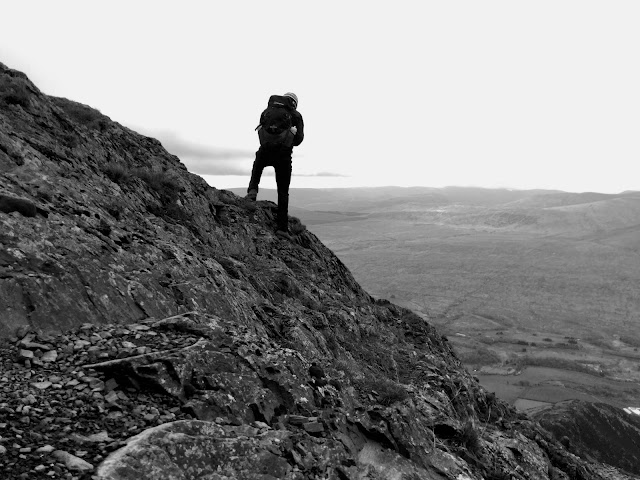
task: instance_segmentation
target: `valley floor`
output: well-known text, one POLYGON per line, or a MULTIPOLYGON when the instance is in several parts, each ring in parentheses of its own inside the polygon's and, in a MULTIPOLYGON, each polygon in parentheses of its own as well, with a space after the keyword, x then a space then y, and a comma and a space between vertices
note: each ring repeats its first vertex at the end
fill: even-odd
POLYGON ((571 399, 599 401, 621 408, 640 407, 640 339, 634 326, 640 307, 640 300, 632 287, 640 280, 640 259, 629 238, 637 238, 637 228, 622 240, 617 230, 597 229, 598 234, 585 233, 593 226, 579 227, 549 223, 527 225, 521 218, 499 217, 518 224, 490 226, 489 217, 473 218, 450 214, 445 209, 373 214, 348 220, 314 224, 309 228, 336 253, 370 294, 411 309, 433 324, 448 337, 458 356, 489 390, 524 411, 571 399))

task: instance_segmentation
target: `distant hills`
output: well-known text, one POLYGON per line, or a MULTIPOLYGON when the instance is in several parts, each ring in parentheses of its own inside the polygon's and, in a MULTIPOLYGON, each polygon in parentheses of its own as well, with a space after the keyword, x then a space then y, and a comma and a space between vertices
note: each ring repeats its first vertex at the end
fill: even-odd
MULTIPOLYGON (((487 189, 472 187, 448 187, 442 188, 420 187, 364 187, 360 188, 290 189, 290 210, 292 215, 297 216, 307 225, 316 225, 345 221, 362 220, 366 218, 391 216, 395 219, 405 218, 413 221, 473 228, 485 227, 500 228, 529 228, 544 234, 568 234, 573 236, 608 231, 614 236, 628 237, 628 231, 640 228, 640 191, 630 191, 617 194, 607 194, 591 192, 573 193, 554 190, 540 190, 487 189)), ((277 191, 272 189, 260 189, 259 199, 277 202, 277 191)), ((245 188, 233 188, 233 192, 241 196, 245 195, 245 188)))
MULTIPOLYGON (((476 187, 459 187, 453 186, 440 188, 428 187, 406 187, 389 186, 385 187, 325 188, 290 188, 290 201, 300 208, 312 210, 338 209, 343 210, 366 209, 381 202, 422 202, 430 204, 501 205, 516 202, 543 207, 588 203, 622 197, 640 196, 640 191, 628 191, 615 194, 608 194, 592 192, 574 193, 557 190, 534 189, 530 190, 502 189, 492 189, 476 187)), ((259 197, 265 200, 276 201, 277 194, 275 189, 261 188, 259 197)), ((241 196, 246 195, 246 188, 233 188, 227 189, 241 196)))
MULTIPOLYGON (((290 188, 290 201, 297 207, 310 210, 352 210, 369 209, 376 205, 391 202, 395 203, 408 202, 419 202, 424 204, 437 205, 460 203, 476 205, 489 205, 502 204, 537 195, 551 194, 564 192, 552 190, 530 190, 488 189, 473 187, 446 187, 442 188, 424 187, 404 187, 389 186, 385 187, 329 188, 320 189, 308 188, 290 188)), ((260 198, 267 200, 276 201, 277 197, 276 189, 260 189, 260 198)), ((242 196, 246 193, 246 188, 231 188, 230 191, 242 196)))

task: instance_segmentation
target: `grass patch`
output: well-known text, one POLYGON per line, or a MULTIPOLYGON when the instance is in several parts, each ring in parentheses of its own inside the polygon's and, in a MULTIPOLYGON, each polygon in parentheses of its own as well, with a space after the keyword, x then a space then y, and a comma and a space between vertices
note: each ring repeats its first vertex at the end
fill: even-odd
POLYGON ((156 205, 152 206, 148 206, 148 211, 154 215, 166 219, 172 219, 184 224, 192 220, 192 216, 186 210, 175 203, 170 203, 170 204, 159 206, 156 205))
POLYGON ((498 363, 501 361, 501 357, 496 353, 488 349, 482 348, 476 348, 476 349, 469 351, 456 352, 457 355, 461 362, 465 364, 476 365, 490 365, 498 363))
MULTIPOLYGON (((357 363, 353 361, 349 361, 342 359, 338 359, 334 361, 334 368, 338 371, 342 372, 345 376, 351 383, 355 383, 359 379, 365 378, 364 376, 360 371, 357 363)), ((337 342, 334 337, 334 341, 337 342)))
MULTIPOLYGON (((113 182, 123 186, 130 184, 134 178, 138 178, 144 182, 148 187, 159 195, 160 199, 160 204, 153 203, 147 205, 147 210, 154 215, 161 218, 174 220, 179 222, 189 224, 194 217, 178 203, 178 194, 185 190, 180 185, 177 179, 167 172, 145 168, 141 168, 131 169, 115 162, 111 162, 103 166, 102 170, 107 177, 113 182)), ((116 219, 120 219, 120 209, 118 205, 114 204, 105 207, 110 214, 116 219)))
POLYGON ((482 449, 479 435, 472 422, 471 421, 467 421, 460 432, 457 438, 458 442, 467 450, 475 455, 479 455, 482 449))
POLYGON ((489 470, 485 475, 486 480, 510 480, 513 478, 512 477, 509 473, 498 470, 489 470))
POLYGON ((151 188, 160 194, 161 198, 166 198, 174 200, 177 198, 177 194, 183 190, 176 178, 163 171, 141 168, 139 168, 132 171, 132 174, 142 180, 151 188))
POLYGON ((517 365, 521 367, 528 366, 535 366, 553 368, 563 370, 575 371, 593 375, 604 376, 604 372, 597 372, 592 367, 570 360, 559 358, 540 358, 525 356, 521 356, 516 359, 517 365))
POLYGON ((192 223, 193 215, 181 206, 178 201, 178 194, 184 190, 175 177, 164 171, 142 168, 137 168, 130 173, 139 178, 160 195, 160 205, 148 205, 148 211, 154 215, 166 220, 171 219, 187 226, 194 227, 192 223))
POLYGON ((402 385, 383 377, 375 377, 369 374, 363 379, 354 381, 356 388, 364 394, 371 394, 375 396, 377 400, 381 405, 388 406, 392 405, 393 403, 400 402, 408 398, 408 394, 406 390, 402 385))
POLYGON ((61 139, 63 144, 67 147, 72 149, 78 146, 79 142, 77 137, 73 134, 69 133, 62 133, 60 136, 61 139))
POLYGON ((18 105, 24 108, 28 107, 30 103, 30 95, 27 86, 22 82, 12 77, 4 77, 0 85, 0 104, 3 104, 7 106, 12 105, 18 105))
POLYGON ((611 343, 608 339, 604 338, 598 334, 593 334, 587 335, 582 338, 583 343, 587 343, 597 347, 608 349, 612 347, 611 343))
POLYGON ((631 347, 639 348, 640 346, 640 338, 634 336, 628 335, 621 335, 620 337, 620 341, 630 346, 631 347))
POLYGON ((104 130, 108 125, 110 119, 99 111, 86 105, 60 97, 50 97, 54 104, 60 108, 76 123, 84 126, 90 129, 99 130, 104 130))
POLYGON ((129 169, 121 165, 114 162, 111 162, 105 166, 104 166, 102 170, 111 181, 118 184, 125 184, 130 180, 131 176, 129 169))
POLYGON ((306 230, 306 226, 302 224, 300 220, 296 217, 290 217, 290 225, 289 229, 292 234, 297 235, 302 233, 306 230))
POLYGON ((169 203, 173 202, 177 199, 177 195, 183 190, 177 179, 167 172, 148 168, 141 168, 131 169, 115 162, 108 162, 102 169, 106 176, 115 183, 122 185, 128 184, 134 176, 139 178, 153 190, 159 194, 164 203, 169 203))

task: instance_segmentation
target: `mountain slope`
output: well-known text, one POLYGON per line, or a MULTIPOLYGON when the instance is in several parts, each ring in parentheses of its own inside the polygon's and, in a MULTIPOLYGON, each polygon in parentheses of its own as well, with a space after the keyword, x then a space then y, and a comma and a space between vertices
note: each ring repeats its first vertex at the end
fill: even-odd
POLYGON ((4 337, 0 408, 2 439, 0 465, 9 478, 70 477, 109 479, 193 478, 194 474, 235 478, 431 478, 435 479, 526 478, 612 479, 601 465, 587 463, 569 454, 550 434, 481 388, 456 358, 446 340, 416 314, 383 300, 377 302, 360 287, 339 259, 292 218, 293 242, 274 236, 274 203, 248 203, 230 193, 211 188, 199 177, 191 174, 155 140, 132 132, 85 105, 43 95, 23 74, 0 66, 0 335, 4 337))
POLYGON ((570 447, 572 451, 584 456, 590 456, 599 461, 610 463, 635 474, 640 474, 640 419, 637 415, 627 414, 621 416, 618 409, 604 403, 587 403, 579 401, 571 401, 558 404, 552 408, 543 410, 535 414, 535 418, 558 438, 570 447))

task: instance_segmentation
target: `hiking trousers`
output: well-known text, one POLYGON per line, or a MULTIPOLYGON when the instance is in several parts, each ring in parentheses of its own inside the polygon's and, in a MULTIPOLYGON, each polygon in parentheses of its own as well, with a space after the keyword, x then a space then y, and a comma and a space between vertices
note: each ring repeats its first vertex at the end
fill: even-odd
POLYGON ((251 177, 247 193, 258 192, 258 187, 264 168, 270 166, 274 166, 277 188, 278 199, 277 222, 277 230, 288 231, 288 215, 289 189, 292 171, 292 149, 288 148, 283 148, 269 149, 261 147, 256 153, 256 157, 253 164, 251 177))

